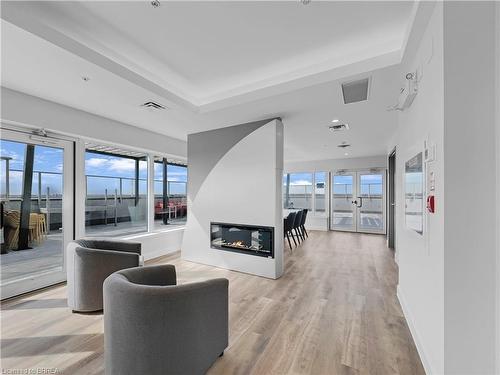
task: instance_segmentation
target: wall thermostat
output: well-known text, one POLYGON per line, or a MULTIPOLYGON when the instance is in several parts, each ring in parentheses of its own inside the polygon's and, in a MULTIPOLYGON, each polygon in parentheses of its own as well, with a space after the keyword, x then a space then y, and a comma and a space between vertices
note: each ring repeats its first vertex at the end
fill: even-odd
POLYGON ((424 150, 424 161, 427 162, 431 162, 435 160, 436 148, 436 147, 437 146, 433 145, 426 144, 426 146, 424 150))

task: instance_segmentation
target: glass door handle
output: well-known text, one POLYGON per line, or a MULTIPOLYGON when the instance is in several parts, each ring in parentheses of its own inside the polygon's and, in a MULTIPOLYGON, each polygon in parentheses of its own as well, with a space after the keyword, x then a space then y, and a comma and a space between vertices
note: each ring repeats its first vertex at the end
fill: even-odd
POLYGON ((361 208, 363 204, 363 199, 362 197, 358 197, 359 201, 359 205, 356 206, 359 208, 361 208))

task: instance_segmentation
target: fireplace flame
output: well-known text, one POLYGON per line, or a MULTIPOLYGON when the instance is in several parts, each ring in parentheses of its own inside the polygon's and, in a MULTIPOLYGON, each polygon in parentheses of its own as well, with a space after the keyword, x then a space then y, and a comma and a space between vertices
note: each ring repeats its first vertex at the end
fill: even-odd
POLYGON ((258 250, 262 249, 262 246, 260 246, 246 245, 244 241, 240 240, 237 240, 232 242, 228 242, 222 239, 221 244, 222 246, 240 249, 253 250, 258 250))
POLYGON ((247 247, 244 243, 243 241, 234 241, 234 242, 227 244, 230 246, 245 248, 247 248, 247 247))

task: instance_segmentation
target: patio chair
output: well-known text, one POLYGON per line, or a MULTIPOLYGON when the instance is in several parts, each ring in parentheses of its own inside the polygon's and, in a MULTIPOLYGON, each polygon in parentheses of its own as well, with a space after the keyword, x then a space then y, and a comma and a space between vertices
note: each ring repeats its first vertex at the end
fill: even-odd
MULTIPOLYGON (((20 227, 20 212, 16 210, 5 212, 5 227, 8 228, 6 241, 8 249, 17 250, 19 241, 20 227)), ((44 239, 43 232, 43 228, 45 224, 45 220, 42 214, 35 213, 31 213, 29 220, 29 242, 35 242, 39 243, 44 239)))

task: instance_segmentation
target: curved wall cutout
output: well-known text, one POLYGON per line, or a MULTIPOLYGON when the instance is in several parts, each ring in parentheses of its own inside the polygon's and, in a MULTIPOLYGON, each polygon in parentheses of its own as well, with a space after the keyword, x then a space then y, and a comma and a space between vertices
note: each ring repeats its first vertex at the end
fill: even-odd
POLYGON ((281 192, 281 187, 283 168, 283 125, 279 119, 271 119, 190 135, 188 139, 188 158, 189 168, 188 191, 188 217, 181 250, 183 259, 271 278, 279 278, 283 271, 283 254, 281 192), (210 222, 223 222, 254 225, 271 226, 275 228, 275 258, 269 258, 222 251, 210 248, 210 222))

